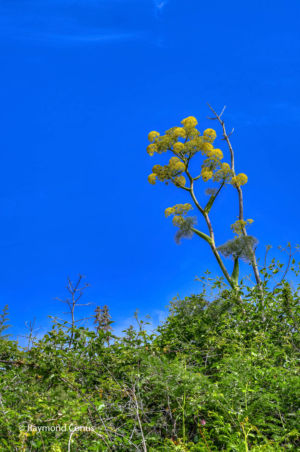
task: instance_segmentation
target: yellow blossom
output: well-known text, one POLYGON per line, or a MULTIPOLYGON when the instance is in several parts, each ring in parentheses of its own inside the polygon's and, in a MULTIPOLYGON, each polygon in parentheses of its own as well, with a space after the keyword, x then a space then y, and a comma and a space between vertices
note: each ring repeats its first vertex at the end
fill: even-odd
POLYGON ((198 123, 198 122, 196 118, 192 116, 190 116, 186 118, 181 121, 181 123, 185 126, 183 127, 191 128, 195 127, 198 123))
POLYGON ((204 142, 202 146, 202 150, 206 155, 209 151, 210 153, 213 149, 213 145, 211 143, 207 142, 205 142, 205 144, 204 142))
POLYGON ((186 168, 184 163, 180 161, 178 162, 174 165, 174 170, 179 171, 185 171, 185 167, 186 168))
POLYGON ((234 185, 239 186, 244 185, 248 182, 248 178, 246 174, 242 173, 240 173, 232 178, 231 183, 234 185))
POLYGON ((211 142, 215 140, 216 136, 216 133, 214 129, 211 129, 210 128, 206 129, 203 133, 203 136, 208 140, 211 142))
POLYGON ((223 154, 221 150, 219 149, 213 149, 207 152, 206 153, 207 157, 213 160, 221 160, 223 158, 223 154))
POLYGON ((165 216, 168 217, 173 214, 174 210, 174 209, 173 207, 169 207, 165 209, 165 216))
POLYGON ((170 166, 174 166, 176 163, 180 162, 180 159, 178 157, 174 156, 175 157, 171 157, 170 161, 169 159, 169 164, 170 166))
POLYGON ((155 138, 158 138, 156 137, 160 136, 159 132, 153 131, 151 131, 148 136, 148 138, 149 142, 153 142, 155 138))
POLYGON ((250 219, 246 219, 248 220, 238 220, 234 223, 231 225, 231 229, 234 231, 237 236, 241 236, 244 230, 248 224, 252 224, 254 220, 250 219))
POLYGON ((186 184, 186 178, 185 180, 184 176, 177 176, 179 177, 175 177, 174 181, 176 185, 183 186, 187 185, 186 184))
POLYGON ((170 207, 165 210, 165 214, 166 216, 170 216, 171 214, 182 215, 186 215, 188 212, 189 211, 193 209, 192 205, 188 203, 184 203, 186 204, 177 204, 172 207, 170 207))
POLYGON ((228 173, 231 169, 229 164, 225 162, 223 164, 222 162, 221 169, 224 173, 228 173))
POLYGON ((148 145, 147 148, 147 153, 151 156, 153 156, 156 151, 157 153, 157 145, 153 143, 153 144, 148 145))
POLYGON ((161 172, 162 166, 160 165, 154 165, 152 169, 152 172, 156 174, 159 174, 160 170, 161 172))
POLYGON ((182 142, 178 142, 176 143, 175 143, 173 148, 174 152, 179 153, 183 151, 184 149, 184 144, 182 142))
POLYGON ((215 157, 219 159, 219 160, 223 159, 223 152, 219 149, 214 149, 214 153, 215 157))
POLYGON ((228 182, 229 182, 232 172, 229 164, 225 162, 223 164, 222 162, 220 169, 214 173, 213 179, 216 181, 224 180, 228 182))
POLYGON ((182 225, 183 220, 182 216, 178 215, 176 215, 175 217, 174 215, 172 222, 174 226, 176 226, 180 227, 181 223, 182 225))
POLYGON ((204 182, 206 182, 212 178, 213 174, 213 172, 207 167, 203 167, 201 171, 201 176, 204 182))
POLYGON ((180 137, 185 138, 186 136, 186 130, 185 132, 184 128, 180 127, 176 127, 173 132, 175 137, 179 138, 180 137))
POLYGON ((148 182, 153 185, 156 183, 156 174, 152 173, 148 176, 148 182))

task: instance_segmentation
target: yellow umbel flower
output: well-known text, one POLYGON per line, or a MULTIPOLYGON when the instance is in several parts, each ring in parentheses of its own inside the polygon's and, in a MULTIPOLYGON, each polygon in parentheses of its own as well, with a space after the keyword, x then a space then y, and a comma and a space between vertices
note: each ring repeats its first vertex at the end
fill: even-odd
POLYGON ((224 173, 229 173, 231 170, 230 165, 228 163, 224 162, 223 164, 222 162, 221 169, 224 173))
POLYGON ((147 148, 147 153, 151 156, 153 156, 156 151, 157 153, 157 145, 153 143, 153 144, 148 145, 147 148))
POLYGON ((180 227, 181 225, 184 220, 182 216, 178 215, 176 215, 175 217, 174 215, 172 222, 174 226, 180 227))
POLYGON ((206 152, 206 154, 209 159, 216 160, 221 160, 223 158, 223 154, 221 150, 219 149, 213 149, 211 150, 206 152))
POLYGON ((174 165, 174 169, 175 171, 179 171, 181 172, 185 171, 185 167, 186 168, 184 163, 180 161, 178 162, 174 165))
POLYGON ((208 140, 209 142, 213 142, 216 138, 217 134, 216 136, 216 133, 214 129, 207 128, 209 129, 206 129, 203 133, 204 138, 208 140))
POLYGON ((148 176, 148 182, 153 185, 156 183, 156 174, 152 173, 148 176))
POLYGON ((152 169, 152 172, 155 174, 159 174, 161 172, 162 168, 162 166, 160 165, 154 165, 152 169))
POLYGON ((173 132, 175 137, 179 138, 180 137, 185 138, 186 136, 186 130, 185 132, 184 128, 180 127, 176 127, 173 132))
POLYGON ((213 172, 207 167, 203 167, 201 171, 201 176, 204 182, 206 182, 212 178, 213 174, 213 172))
POLYGON ((175 143, 173 148, 174 152, 179 153, 183 151, 184 149, 184 144, 182 142, 178 142, 176 143, 175 143))
POLYGON ((170 216, 171 214, 182 215, 186 215, 189 211, 193 209, 192 205, 188 203, 184 203, 186 204, 177 204, 172 207, 170 207, 165 210, 165 214, 166 216, 170 216))
POLYGON ((191 128, 195 127, 198 123, 197 119, 195 117, 191 116, 189 116, 181 121, 182 124, 187 128, 191 128))
POLYGON ((203 153, 207 155, 207 153, 211 152, 214 149, 212 144, 208 142, 204 142, 202 146, 202 149, 203 153))
POLYGON ((214 157, 215 157, 220 160, 223 159, 223 152, 219 149, 214 149, 214 157))
POLYGON ((169 207, 165 209, 165 216, 168 217, 174 213, 174 207, 169 207))
POLYGON ((180 162, 180 159, 178 157, 174 156, 175 157, 171 157, 170 161, 169 159, 169 164, 171 167, 175 165, 176 165, 176 163, 180 162))
POLYGON ((229 182, 232 172, 229 164, 225 162, 221 164, 221 166, 219 170, 215 172, 213 177, 214 181, 218 181, 223 180, 227 182, 229 182))
POLYGON ((159 132, 155 131, 151 131, 148 136, 148 139, 150 143, 154 141, 154 139, 158 137, 159 136, 160 136, 159 132))
POLYGON ((252 224, 254 220, 252 219, 248 219, 246 220, 238 220, 234 223, 231 226, 231 228, 237 236, 241 236, 244 230, 247 226, 248 225, 252 224))
POLYGON ((175 177, 174 181, 176 185, 183 186, 187 185, 186 184, 186 178, 185 180, 184 176, 177 176, 179 177, 175 177))
POLYGON ((231 183, 234 185, 239 186, 244 185, 248 182, 248 178, 246 174, 242 173, 240 173, 232 178, 231 183))

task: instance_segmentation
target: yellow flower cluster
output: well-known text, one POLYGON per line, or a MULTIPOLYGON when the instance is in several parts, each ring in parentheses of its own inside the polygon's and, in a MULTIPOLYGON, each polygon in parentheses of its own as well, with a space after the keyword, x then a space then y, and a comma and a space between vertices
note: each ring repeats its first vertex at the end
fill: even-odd
POLYGON ((232 185, 235 185, 239 187, 239 186, 244 185, 248 182, 248 178, 246 174, 242 173, 239 174, 233 177, 231 181, 232 185))
POLYGON ((183 187, 186 185, 186 181, 185 177, 181 175, 182 176, 175 177, 174 180, 175 185, 183 187))
POLYGON ((181 216, 175 215, 172 220, 173 225, 179 227, 181 226, 184 220, 185 219, 181 216))
POLYGON ((255 221, 252 219, 249 219, 245 220, 238 220, 234 223, 231 225, 231 229, 233 230, 236 235, 241 236, 243 232, 243 229, 248 225, 252 224, 255 221))
POLYGON ((178 142, 174 144, 173 148, 174 152, 179 154, 180 153, 184 151, 185 147, 185 146, 182 142, 178 142))
POLYGON ((225 162, 221 164, 221 166, 219 170, 215 172, 213 177, 214 181, 218 181, 222 180, 229 181, 231 177, 232 173, 230 166, 228 163, 225 162))
POLYGON ((223 154, 221 150, 219 149, 214 149, 213 147, 213 149, 206 152, 206 154, 209 159, 217 161, 223 159, 223 154))
POLYGON ((148 134, 149 142, 151 138, 153 142, 147 146, 147 153, 151 156, 153 156, 155 152, 156 153, 160 154, 172 148, 173 144, 177 141, 177 138, 172 135, 174 134, 169 131, 166 132, 166 135, 161 136, 156 132, 153 131, 148 134))
POLYGON ((203 135, 204 138, 209 142, 213 142, 216 138, 217 135, 214 129, 213 129, 207 128, 209 129, 204 130, 203 135))
POLYGON ((165 216, 168 217, 172 215, 174 215, 172 222, 174 226, 180 227, 184 219, 183 217, 191 210, 193 209, 192 205, 188 203, 184 204, 178 204, 172 207, 167 208, 165 211, 165 216))
POLYGON ((169 207, 165 209, 165 216, 168 217, 171 215, 186 215, 189 211, 193 209, 192 205, 188 203, 184 203, 186 204, 177 204, 172 207, 169 207))
POLYGON ((176 157, 172 157, 169 162, 169 165, 168 165, 171 171, 181 171, 179 172, 185 171, 185 165, 180 159, 176 157))
MULTIPOLYGON (((223 159, 223 152, 219 149, 214 148, 210 142, 204 142, 202 146, 202 152, 207 158, 203 163, 201 172, 201 176, 204 182, 206 182, 211 179, 217 180, 221 180, 224 173, 228 171, 226 165, 230 168, 228 164, 221 164, 221 160, 223 159)), ((213 129, 206 129, 209 131, 213 131, 213 129)), ((210 136, 213 137, 213 135, 211 132, 210 136)))
POLYGON ((159 132, 155 131, 153 131, 149 133, 148 138, 149 142, 152 143, 156 138, 160 136, 159 132))
POLYGON ((212 144, 208 142, 204 142, 201 149, 202 149, 202 153, 205 155, 210 152, 214 149, 212 144))
POLYGON ((148 182, 153 185, 156 183, 156 174, 152 173, 148 176, 148 182))
MULTIPOLYGON (((212 129, 205 129, 202 137, 196 127, 198 123, 197 119, 193 116, 189 116, 181 121, 183 127, 174 127, 166 131, 164 135, 161 136, 158 131, 151 131, 148 136, 150 143, 147 148, 148 155, 153 156, 155 152, 160 154, 168 150, 172 150, 176 153, 186 154, 189 158, 201 149, 205 154, 213 150, 212 143, 216 137, 216 132, 212 129), (179 140, 181 139, 185 139, 184 143, 179 140)), ((218 152, 209 156, 211 158, 217 158, 221 159, 220 149, 218 152)))
POLYGON ((184 150, 188 157, 190 157, 194 155, 203 148, 203 138, 198 135, 194 134, 192 137, 190 133, 190 139, 184 144, 185 148, 184 150))
POLYGON ((180 127, 177 127, 173 129, 173 131, 174 137, 179 138, 179 137, 184 138, 186 137, 186 132, 184 128, 180 127))
POLYGON ((203 166, 201 172, 201 176, 204 182, 206 182, 212 178, 213 176, 213 172, 209 167, 205 166, 203 166))
POLYGON ((181 174, 185 169, 185 165, 179 158, 174 156, 169 161, 168 165, 163 166, 159 165, 154 165, 152 169, 152 173, 148 176, 148 180, 150 184, 155 184, 157 179, 163 182, 170 180, 174 182, 178 186, 185 186, 186 182, 185 178, 181 174))
POLYGON ((196 118, 192 116, 189 116, 181 121, 184 127, 189 128, 193 128, 197 126, 198 122, 196 118))
POLYGON ((153 156, 155 152, 157 152, 158 149, 156 144, 152 143, 154 144, 149 144, 147 147, 147 153, 151 156, 153 156))

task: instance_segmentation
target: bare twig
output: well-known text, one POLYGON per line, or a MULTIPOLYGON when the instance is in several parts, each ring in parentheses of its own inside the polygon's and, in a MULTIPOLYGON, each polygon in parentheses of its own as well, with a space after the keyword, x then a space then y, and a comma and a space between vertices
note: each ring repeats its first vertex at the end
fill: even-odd
POLYGON ((133 396, 134 404, 135 402, 136 414, 137 418, 141 434, 142 438, 143 451, 146 452, 147 452, 147 447, 144 435, 143 429, 139 412, 139 406, 138 401, 136 395, 135 389, 135 385, 134 385, 132 390, 131 391, 133 396))

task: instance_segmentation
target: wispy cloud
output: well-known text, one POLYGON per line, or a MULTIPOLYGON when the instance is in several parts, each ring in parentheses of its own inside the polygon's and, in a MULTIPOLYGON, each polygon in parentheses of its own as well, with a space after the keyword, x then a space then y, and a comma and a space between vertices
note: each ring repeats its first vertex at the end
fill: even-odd
MULTIPOLYGON (((0 36, 7 38, 42 43, 67 45, 84 44, 98 44, 116 41, 122 41, 135 39, 139 39, 143 32, 132 27, 120 28, 110 20, 110 15, 102 14, 102 8, 108 5, 107 1, 101 1, 89 0, 85 2, 81 2, 74 0, 67 0, 63 3, 55 0, 51 2, 46 1, 41 4, 32 0, 20 5, 18 0, 11 3, 6 2, 0 6, 0 36)), ((113 4, 120 3, 119 0, 114 0, 113 4)))
POLYGON ((2 27, 1 34, 12 39, 30 41, 38 43, 69 45, 76 44, 91 44, 104 43, 116 41, 124 41, 138 38, 140 34, 136 33, 125 32, 123 33, 111 31, 111 32, 96 30, 94 32, 81 30, 76 32, 76 31, 65 33, 57 31, 49 31, 33 30, 29 31, 26 29, 11 29, 4 30, 2 27))

